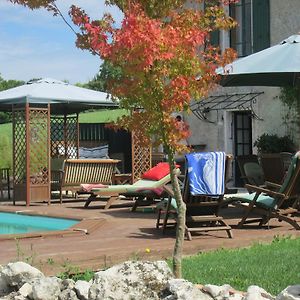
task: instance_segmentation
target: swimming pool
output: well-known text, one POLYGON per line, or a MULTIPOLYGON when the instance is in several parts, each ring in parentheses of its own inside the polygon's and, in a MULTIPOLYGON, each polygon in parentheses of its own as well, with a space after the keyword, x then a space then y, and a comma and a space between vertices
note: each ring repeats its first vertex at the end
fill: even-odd
POLYGON ((79 220, 58 218, 28 215, 13 213, 0 212, 0 234, 15 234, 35 232, 42 231, 50 231, 63 230, 67 229, 76 224, 80 222, 79 220))

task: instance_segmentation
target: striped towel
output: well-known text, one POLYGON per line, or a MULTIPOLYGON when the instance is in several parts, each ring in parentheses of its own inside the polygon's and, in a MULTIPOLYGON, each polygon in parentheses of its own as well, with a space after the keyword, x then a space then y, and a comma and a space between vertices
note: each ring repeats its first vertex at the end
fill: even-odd
POLYGON ((225 160, 226 156, 224 152, 203 152, 199 153, 191 153, 186 155, 187 164, 188 168, 188 175, 191 195, 203 195, 216 196, 224 194, 225 186, 225 160))

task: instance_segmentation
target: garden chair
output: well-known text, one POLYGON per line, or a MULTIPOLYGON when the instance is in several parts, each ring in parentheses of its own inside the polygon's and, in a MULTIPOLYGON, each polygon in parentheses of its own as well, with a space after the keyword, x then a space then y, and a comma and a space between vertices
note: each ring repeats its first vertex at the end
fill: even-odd
POLYGON ((237 194, 230 198, 235 201, 233 204, 244 207, 245 211, 244 215, 238 225, 238 227, 242 227, 245 224, 259 222, 259 226, 267 224, 271 218, 275 218, 280 221, 284 221, 288 223, 298 230, 300 229, 299 225, 293 217, 293 214, 297 213, 298 209, 296 208, 296 204, 300 196, 300 161, 299 163, 300 151, 293 158, 282 185, 277 185, 277 191, 272 190, 262 187, 255 186, 247 184, 246 188, 253 193, 249 194, 250 193, 242 194, 237 194), (249 218, 251 213, 259 214, 260 218, 249 218))
MULTIPOLYGON (((106 187, 97 188, 93 188, 90 190, 91 194, 89 198, 86 201, 84 207, 87 208, 91 202, 95 200, 99 197, 107 197, 109 198, 104 208, 104 209, 108 209, 111 205, 114 202, 121 196, 129 197, 133 198, 135 201, 131 211, 135 211, 138 206, 148 204, 156 199, 162 199, 165 195, 165 191, 163 187, 171 181, 171 178, 169 170, 169 166, 167 162, 162 162, 143 174, 141 179, 132 184, 110 185, 106 187)), ((176 169, 176 175, 179 175, 180 171, 179 169, 176 169)))
POLYGON ((248 184, 255 185, 259 186, 264 184, 265 181, 264 176, 263 170, 259 163, 257 155, 246 155, 244 156, 238 156, 236 157, 236 161, 237 161, 244 184, 248 184))
MULTIPOLYGON (((8 197, 8 199, 11 199, 10 190, 10 168, 0 168, 0 190, 1 198, 5 197, 4 196, 4 190, 7 189, 8 197)), ((15 202, 14 203, 15 205, 15 202)))
POLYGON ((278 183, 276 184, 281 184, 285 175, 284 164, 281 156, 280 153, 262 153, 260 156, 260 163, 262 167, 264 174, 265 180, 269 182, 278 183))
MULTIPOLYGON (((223 203, 223 199, 231 156, 227 155, 223 152, 199 152, 186 155, 187 168, 186 175, 183 187, 183 200, 186 205, 186 219, 185 232, 188 240, 192 240, 191 232, 203 232, 225 230, 229 238, 233 238, 231 227, 226 224, 223 218, 219 214, 219 210, 223 203)), ((170 196, 165 208, 162 204, 159 208, 156 227, 162 225, 164 233, 167 226, 174 224, 169 222, 169 217, 174 216, 176 225, 177 210, 176 203, 172 191, 168 188, 167 190, 170 196)))

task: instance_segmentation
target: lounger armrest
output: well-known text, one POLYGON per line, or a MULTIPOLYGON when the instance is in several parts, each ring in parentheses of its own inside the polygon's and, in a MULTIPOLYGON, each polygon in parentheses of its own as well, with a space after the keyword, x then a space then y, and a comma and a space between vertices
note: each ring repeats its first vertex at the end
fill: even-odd
POLYGON ((265 184, 268 188, 269 187, 275 188, 279 190, 281 187, 281 185, 279 184, 267 181, 266 180, 265 184))
POLYGON ((275 197, 282 197, 282 199, 285 195, 284 194, 273 191, 270 190, 265 188, 251 185, 247 184, 244 186, 250 191, 267 194, 267 195, 275 197))

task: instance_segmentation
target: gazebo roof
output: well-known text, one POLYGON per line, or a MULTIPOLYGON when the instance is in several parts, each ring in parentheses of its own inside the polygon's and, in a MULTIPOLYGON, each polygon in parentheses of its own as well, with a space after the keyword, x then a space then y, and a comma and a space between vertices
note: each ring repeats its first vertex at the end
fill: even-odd
POLYGON ((75 86, 64 82, 49 78, 45 78, 37 81, 27 83, 21 86, 10 89, 0 92, 0 110, 5 111, 11 111, 13 105, 29 103, 40 107, 49 104, 51 108, 51 114, 69 114, 83 111, 88 109, 104 107, 106 108, 119 106, 114 102, 112 101, 109 94, 75 86))

